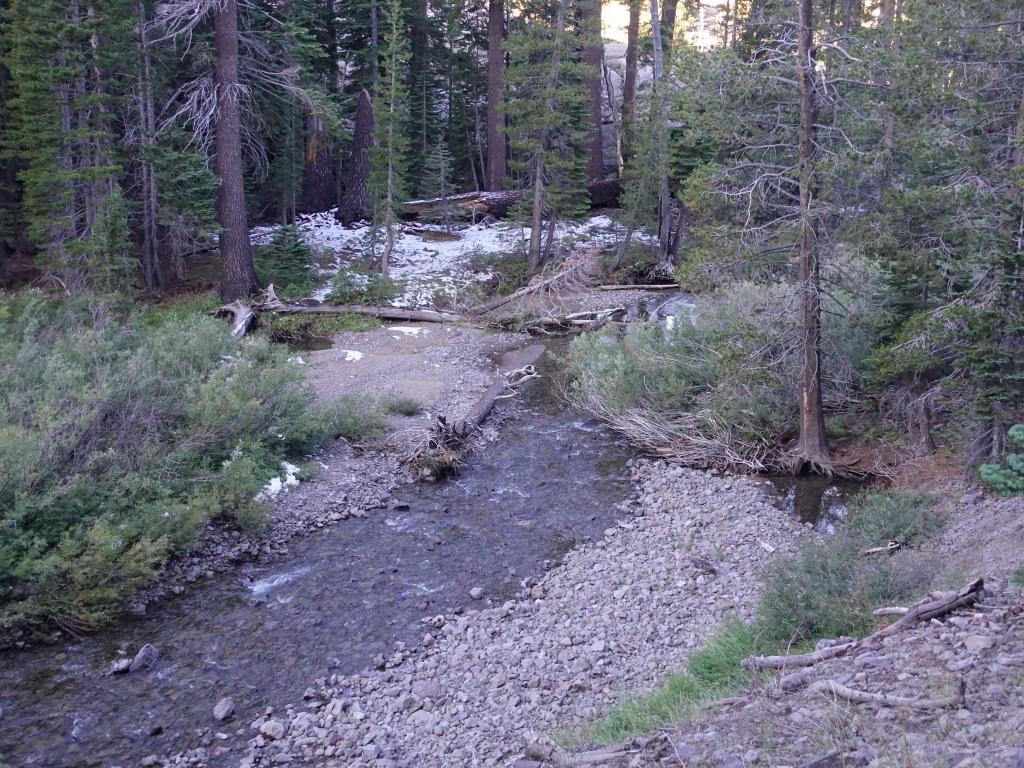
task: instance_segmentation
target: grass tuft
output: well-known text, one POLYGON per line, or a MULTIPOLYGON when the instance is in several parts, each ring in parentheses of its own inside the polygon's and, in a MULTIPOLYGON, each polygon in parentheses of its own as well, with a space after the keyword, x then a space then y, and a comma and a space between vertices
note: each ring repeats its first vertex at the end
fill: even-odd
POLYGON ((403 396, 397 396, 390 399, 384 403, 384 410, 389 414, 395 415, 412 416, 420 414, 423 410, 422 404, 414 398, 403 396))

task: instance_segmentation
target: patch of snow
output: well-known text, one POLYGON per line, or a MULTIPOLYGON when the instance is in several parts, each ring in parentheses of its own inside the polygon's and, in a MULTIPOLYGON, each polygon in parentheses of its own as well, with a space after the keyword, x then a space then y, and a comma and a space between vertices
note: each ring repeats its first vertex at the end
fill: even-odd
MULTIPOLYGON (((390 278, 403 285, 403 293, 391 303, 400 307, 430 307, 438 296, 456 300, 470 286, 490 278, 489 272, 472 267, 473 257, 484 254, 524 252, 529 233, 527 229, 505 222, 498 225, 475 224, 452 228, 453 239, 432 239, 446 233, 443 228, 426 226, 402 227, 397 237, 390 264, 390 278)), ((294 225, 312 247, 333 257, 333 266, 320 271, 320 277, 326 282, 310 295, 316 300, 324 300, 331 290, 330 280, 342 267, 358 262, 366 251, 370 228, 364 221, 347 228, 335 219, 335 209, 298 217, 294 225)), ((621 239, 621 227, 603 214, 578 223, 562 222, 558 227, 559 241, 568 247, 581 242, 609 245, 621 239)), ((250 236, 256 246, 269 242, 277 225, 252 228, 250 236)))
POLYGON ((355 350, 338 350, 339 352, 344 354, 344 361, 349 362, 356 361, 360 360, 364 356, 363 353, 355 350))
POLYGON ((417 335, 421 333, 425 334, 429 332, 425 329, 417 327, 407 326, 392 326, 387 329, 389 330, 398 332, 405 335, 417 335))
POLYGON ((283 477, 279 476, 273 477, 255 497, 255 501, 267 501, 274 498, 284 489, 291 486, 296 486, 299 484, 298 475, 300 471, 298 467, 286 461, 282 461, 281 466, 284 471, 283 477))

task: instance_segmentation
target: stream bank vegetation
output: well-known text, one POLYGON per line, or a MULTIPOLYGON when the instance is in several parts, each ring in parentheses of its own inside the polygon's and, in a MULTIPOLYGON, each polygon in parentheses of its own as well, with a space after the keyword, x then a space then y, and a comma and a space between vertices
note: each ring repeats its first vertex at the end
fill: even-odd
POLYGON ((740 694, 749 685, 768 681, 765 672, 744 662, 750 658, 813 649, 816 640, 867 635, 890 620, 876 615, 874 610, 906 601, 944 584, 934 584, 937 563, 919 547, 943 524, 929 495, 896 490, 863 492, 851 501, 843 524, 825 541, 809 536, 794 551, 771 562, 762 573, 762 591, 755 621, 744 622, 737 618, 726 621, 688 661, 685 669, 668 676, 654 692, 626 697, 599 720, 562 731, 557 738, 563 745, 608 744, 651 732, 670 723, 699 716, 704 707, 740 694), (879 554, 864 553, 890 541, 900 546, 879 554))
POLYGON ((249 531, 265 523, 265 503, 256 498, 268 480, 281 474, 281 461, 300 458, 329 437, 342 435, 355 440, 380 427, 382 417, 352 397, 330 407, 320 406, 288 349, 256 336, 238 343, 228 337, 221 322, 197 313, 156 316, 89 300, 54 302, 31 290, 0 303, 0 641, 12 641, 20 630, 58 627, 77 634, 112 618, 128 595, 152 578, 162 562, 193 544, 208 521, 220 519, 249 531))

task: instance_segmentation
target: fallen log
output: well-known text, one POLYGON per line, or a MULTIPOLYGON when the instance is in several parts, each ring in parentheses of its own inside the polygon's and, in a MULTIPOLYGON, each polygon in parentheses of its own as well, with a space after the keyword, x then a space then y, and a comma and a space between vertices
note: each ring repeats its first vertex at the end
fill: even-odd
POLYGON ((757 669, 781 669, 811 666, 825 660, 848 654, 852 651, 876 641, 888 637, 921 621, 927 621, 946 614, 960 607, 972 604, 977 600, 984 586, 983 579, 977 577, 959 590, 948 592, 934 592, 914 604, 902 618, 867 637, 827 647, 808 654, 749 657, 742 661, 742 666, 757 669))
POLYGON ((383 319, 443 323, 454 323, 463 322, 468 319, 461 315, 451 313, 428 310, 414 310, 390 307, 379 307, 359 305, 322 305, 285 305, 278 307, 267 307, 267 309, 283 314, 353 314, 369 316, 383 319))
POLYGON ((818 680, 807 689, 812 692, 831 695, 835 697, 856 703, 873 704, 889 707, 906 707, 922 709, 957 707, 964 705, 965 682, 961 678, 958 693, 950 697, 930 698, 906 697, 880 693, 874 693, 853 689, 832 680, 818 680))
POLYGON ((867 549, 862 551, 863 555, 867 556, 892 552, 901 550, 903 545, 901 543, 891 539, 886 545, 867 549))
MULTIPOLYGON (((401 205, 401 218, 405 220, 434 221, 444 221, 446 214, 450 218, 478 220, 487 216, 504 217, 510 208, 524 196, 524 190, 509 190, 505 191, 482 191, 470 192, 439 198, 407 201, 401 205)), ((587 188, 591 207, 616 207, 621 193, 621 179, 609 179, 589 182, 587 188)))
POLYGON ((675 283, 669 284, 613 284, 596 286, 598 290, 607 291, 634 290, 644 290, 651 291, 679 289, 679 285, 675 283))

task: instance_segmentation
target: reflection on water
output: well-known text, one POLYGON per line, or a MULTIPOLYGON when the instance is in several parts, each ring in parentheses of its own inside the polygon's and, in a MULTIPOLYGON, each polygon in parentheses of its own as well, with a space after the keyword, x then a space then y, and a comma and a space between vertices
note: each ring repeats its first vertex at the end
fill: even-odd
POLYGON ((836 524, 843 520, 846 514, 846 506, 850 499, 865 487, 864 482, 816 475, 804 475, 800 476, 769 476, 768 481, 781 496, 784 508, 791 509, 802 523, 810 524, 823 533, 834 533, 836 524))

